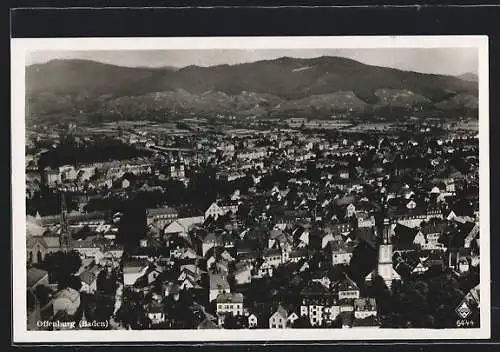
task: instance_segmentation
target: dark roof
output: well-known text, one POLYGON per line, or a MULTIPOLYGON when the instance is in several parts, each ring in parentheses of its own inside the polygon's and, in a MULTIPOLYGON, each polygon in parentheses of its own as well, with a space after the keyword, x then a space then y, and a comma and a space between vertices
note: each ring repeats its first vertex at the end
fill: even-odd
POLYGON ((418 232, 418 228, 412 228, 399 224, 398 223, 394 229, 394 235, 392 239, 393 244, 395 249, 408 249, 412 247, 415 237, 418 232))
POLYGON ((321 283, 317 282, 310 282, 300 293, 301 296, 322 296, 331 295, 331 292, 322 285, 321 283))
POLYGON ((178 213, 178 211, 174 208, 169 207, 166 207, 162 208, 151 208, 146 210, 146 215, 149 216, 165 215, 168 214, 177 215, 178 213))

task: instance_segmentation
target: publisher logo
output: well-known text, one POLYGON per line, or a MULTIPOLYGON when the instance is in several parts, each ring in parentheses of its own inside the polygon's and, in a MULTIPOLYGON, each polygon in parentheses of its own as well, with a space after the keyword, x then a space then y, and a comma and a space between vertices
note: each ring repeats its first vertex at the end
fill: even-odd
POLYGON ((463 319, 467 318, 471 313, 472 313, 470 308, 466 301, 462 301, 458 307, 456 309, 456 313, 463 319))

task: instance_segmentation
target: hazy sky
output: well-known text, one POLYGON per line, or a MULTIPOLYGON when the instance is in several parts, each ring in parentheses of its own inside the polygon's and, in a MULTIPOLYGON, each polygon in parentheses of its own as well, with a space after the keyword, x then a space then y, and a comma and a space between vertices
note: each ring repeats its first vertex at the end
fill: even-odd
POLYGON ((406 48, 397 49, 391 48, 382 48, 380 49, 309 49, 297 50, 293 49, 267 50, 135 50, 125 51, 121 50, 111 51, 40 51, 27 53, 26 64, 42 63, 55 59, 67 59, 71 58, 86 59, 123 66, 144 66, 155 67, 164 66, 183 67, 191 65, 208 66, 223 64, 235 64, 276 58, 285 56, 303 58, 309 58, 323 56, 340 56, 350 58, 367 64, 390 67, 426 73, 457 75, 468 72, 478 73, 478 48, 430 48, 426 49, 418 48, 414 49, 406 48))

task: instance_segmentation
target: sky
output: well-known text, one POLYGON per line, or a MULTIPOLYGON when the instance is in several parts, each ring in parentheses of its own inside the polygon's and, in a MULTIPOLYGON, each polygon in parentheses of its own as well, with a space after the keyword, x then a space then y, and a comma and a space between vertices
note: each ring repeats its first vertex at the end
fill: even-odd
POLYGON ((239 49, 225 50, 220 49, 212 50, 146 50, 82 51, 36 51, 27 53, 26 64, 44 63, 54 59, 85 59, 122 66, 139 67, 159 67, 168 66, 181 68, 189 65, 210 66, 225 64, 236 64, 277 58, 285 56, 300 58, 310 58, 322 56, 337 56, 349 58, 371 65, 390 67, 404 70, 435 74, 458 75, 469 72, 478 73, 478 48, 462 48, 398 48, 362 49, 315 49, 243 50, 239 49))

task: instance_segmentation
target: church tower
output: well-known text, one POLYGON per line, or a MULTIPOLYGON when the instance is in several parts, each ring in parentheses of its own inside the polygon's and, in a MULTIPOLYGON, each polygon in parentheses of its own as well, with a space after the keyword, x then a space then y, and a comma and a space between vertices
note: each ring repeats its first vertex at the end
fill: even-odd
POLYGON ((71 234, 69 229, 66 203, 65 194, 61 192, 61 203, 60 226, 60 233, 59 237, 60 243, 60 249, 63 251, 69 251, 72 249, 71 244, 71 234))
POLYGON ((378 265, 377 270, 378 274, 383 278, 388 288, 390 289, 392 284, 393 276, 393 263, 392 259, 393 255, 393 251, 391 237, 391 225, 389 219, 385 218, 384 221, 380 241, 378 255, 378 265))

